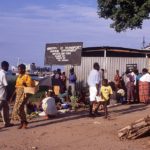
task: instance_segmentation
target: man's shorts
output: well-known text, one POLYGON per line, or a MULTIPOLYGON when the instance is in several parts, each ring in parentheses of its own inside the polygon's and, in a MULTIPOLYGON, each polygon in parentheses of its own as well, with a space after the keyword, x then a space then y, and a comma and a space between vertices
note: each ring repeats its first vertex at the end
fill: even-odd
POLYGON ((91 102, 96 101, 97 89, 96 87, 90 87, 89 90, 90 96, 90 100, 91 102))

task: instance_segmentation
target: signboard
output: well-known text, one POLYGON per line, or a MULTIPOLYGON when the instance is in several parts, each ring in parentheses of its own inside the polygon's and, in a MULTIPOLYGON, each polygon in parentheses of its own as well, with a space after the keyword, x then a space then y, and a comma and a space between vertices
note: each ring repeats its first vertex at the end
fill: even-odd
POLYGON ((81 63, 81 52, 83 45, 83 43, 81 42, 71 42, 67 43, 56 43, 46 44, 45 55, 45 60, 44 64, 47 65, 64 65, 68 64, 73 65, 80 65, 81 63))
POLYGON ((137 64, 126 64, 126 70, 132 71, 137 70, 137 64))

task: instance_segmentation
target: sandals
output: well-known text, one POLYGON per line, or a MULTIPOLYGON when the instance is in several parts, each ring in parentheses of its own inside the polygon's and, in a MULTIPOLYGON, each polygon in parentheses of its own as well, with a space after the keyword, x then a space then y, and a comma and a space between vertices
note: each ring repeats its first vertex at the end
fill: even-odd
POLYGON ((27 129, 28 127, 28 122, 26 121, 22 122, 21 123, 18 127, 18 129, 23 129, 21 128, 27 129))

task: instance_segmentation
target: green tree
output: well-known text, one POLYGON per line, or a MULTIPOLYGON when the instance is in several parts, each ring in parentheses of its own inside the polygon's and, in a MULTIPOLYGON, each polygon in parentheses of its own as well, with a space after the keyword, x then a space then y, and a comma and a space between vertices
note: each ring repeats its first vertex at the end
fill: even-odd
POLYGON ((112 20, 112 24, 111 22, 110 27, 115 29, 118 32, 124 31, 127 29, 131 29, 142 28, 143 20, 148 19, 150 18, 149 14, 150 12, 150 0, 97 0, 98 4, 98 14, 100 18, 110 19, 112 20))

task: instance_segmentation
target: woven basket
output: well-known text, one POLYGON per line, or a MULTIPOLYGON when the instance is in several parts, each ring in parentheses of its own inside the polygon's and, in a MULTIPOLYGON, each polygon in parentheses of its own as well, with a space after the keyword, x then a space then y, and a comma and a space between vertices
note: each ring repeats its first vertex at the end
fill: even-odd
POLYGON ((24 87, 24 93, 32 94, 36 94, 38 92, 39 88, 39 82, 38 81, 34 81, 35 83, 35 87, 24 87))

